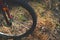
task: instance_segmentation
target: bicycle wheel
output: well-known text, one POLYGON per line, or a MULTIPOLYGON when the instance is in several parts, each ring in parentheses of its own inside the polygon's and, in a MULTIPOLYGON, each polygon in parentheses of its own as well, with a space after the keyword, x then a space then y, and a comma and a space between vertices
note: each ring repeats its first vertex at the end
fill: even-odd
MULTIPOLYGON (((30 34, 34 31, 35 27, 36 27, 37 19, 36 15, 32 7, 26 2, 22 0, 18 0, 13 3, 18 4, 18 5, 14 6, 16 5, 9 5, 13 8, 10 10, 10 13, 13 17, 11 21, 8 17, 7 19, 11 22, 12 22, 12 25, 8 27, 5 21, 3 19, 3 27, 0 27, 0 36, 8 38, 16 38, 16 37, 20 38, 26 36, 30 34), (20 5, 21 3, 21 6, 18 6, 20 5)), ((7 12, 3 12, 6 14, 7 12)), ((7 16, 8 15, 6 15, 6 16, 7 16)))

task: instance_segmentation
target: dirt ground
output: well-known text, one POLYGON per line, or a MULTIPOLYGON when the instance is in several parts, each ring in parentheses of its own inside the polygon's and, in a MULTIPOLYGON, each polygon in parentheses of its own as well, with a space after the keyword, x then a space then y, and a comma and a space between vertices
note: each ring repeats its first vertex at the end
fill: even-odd
POLYGON ((37 2, 30 2, 30 4, 34 9, 37 15, 37 25, 35 30, 32 35, 30 35, 28 37, 24 39, 22 38, 23 40, 60 40, 60 34, 59 33, 60 33, 59 28, 60 28, 59 24, 60 25, 60 23, 59 23, 59 16, 57 12, 56 14, 52 11, 51 10, 47 10, 47 11, 44 9, 44 5, 42 5, 40 3, 37 3, 37 2), (57 16, 56 15, 57 14, 57 16), (54 14, 55 14, 55 15, 54 14), (59 27, 59 28, 58 28, 59 27), (59 32, 58 32, 59 31, 59 32))

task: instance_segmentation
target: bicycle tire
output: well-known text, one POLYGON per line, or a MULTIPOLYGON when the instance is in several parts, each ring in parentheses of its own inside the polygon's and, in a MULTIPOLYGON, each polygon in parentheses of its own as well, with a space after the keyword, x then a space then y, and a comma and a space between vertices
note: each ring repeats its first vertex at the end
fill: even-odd
MULTIPOLYGON (((20 38, 27 36, 33 32, 36 26, 37 21, 37 17, 34 10, 33 9, 26 1, 22 0, 17 0, 14 2, 19 4, 17 5, 21 4, 21 6, 27 10, 28 10, 28 11, 32 17, 33 21, 32 28, 31 26, 30 30, 28 30, 25 34, 17 36, 11 36, 3 34, 0 34, 0 37, 13 38, 17 38, 15 37, 20 38)), ((13 1, 12 0, 12 2, 13 2, 13 1)))

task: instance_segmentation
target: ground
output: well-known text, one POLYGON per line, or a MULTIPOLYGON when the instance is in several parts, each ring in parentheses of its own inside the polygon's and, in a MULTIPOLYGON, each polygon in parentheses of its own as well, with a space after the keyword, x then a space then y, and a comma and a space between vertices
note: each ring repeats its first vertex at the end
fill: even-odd
MULTIPOLYGON (((56 16, 56 14, 58 14, 57 12, 56 14, 52 10, 46 10, 44 9, 44 5, 41 5, 40 3, 37 3, 37 2, 33 2, 29 4, 32 5, 33 9, 34 9, 37 15, 37 25, 36 28, 32 35, 30 35, 26 39, 23 40, 59 40, 60 39, 60 35, 58 31, 60 29, 58 28, 60 24, 59 24, 59 15, 56 16), (55 14, 55 15, 54 14, 55 14)), ((23 39, 23 38, 22 39, 23 39)))

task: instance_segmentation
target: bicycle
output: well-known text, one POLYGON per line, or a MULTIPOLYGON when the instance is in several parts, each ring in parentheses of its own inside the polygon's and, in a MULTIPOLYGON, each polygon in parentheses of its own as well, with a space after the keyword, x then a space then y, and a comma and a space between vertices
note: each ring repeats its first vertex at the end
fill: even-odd
POLYGON ((1 13, 3 17, 2 17, 2 21, 1 21, 2 23, 1 24, 2 26, 0 27, 0 37, 7 38, 5 40, 11 39, 10 38, 13 38, 13 40, 20 40, 20 38, 25 37, 25 36, 28 36, 29 34, 32 34, 32 32, 33 32, 36 26, 36 23, 37 23, 37 17, 33 9, 28 3, 25 1, 24 0, 3 0, 2 3, 0 3, 1 13), (20 13, 21 10, 20 9, 23 9, 24 12, 26 10, 26 14, 20 13), (10 10, 9 7, 13 7, 10 10), (22 8, 19 7, 22 6, 22 8), (29 27, 26 27, 26 26, 29 26, 29 27), (17 10, 19 10, 18 12, 17 10), (19 13, 16 13, 19 12, 19 13), (28 13, 30 13, 28 14, 28 13), (23 15, 21 16, 21 15, 23 15), (28 15, 26 16, 26 15, 28 15), (22 21, 22 20, 24 20, 22 21), (31 24, 29 25, 29 24, 31 24), (9 31, 9 30, 11 30, 9 31), (12 6, 11 6, 12 5, 12 6), (14 11, 13 11, 14 10, 14 11), (28 11, 28 12, 27 12, 28 11), (21 20, 20 19, 21 19, 21 20), (21 26, 21 27, 20 27, 21 26), (25 27, 24 26, 25 26, 25 27), (7 31, 8 31, 8 32, 7 31), (23 31, 23 32, 22 31, 23 31), (21 33, 22 32, 22 33, 21 33))

